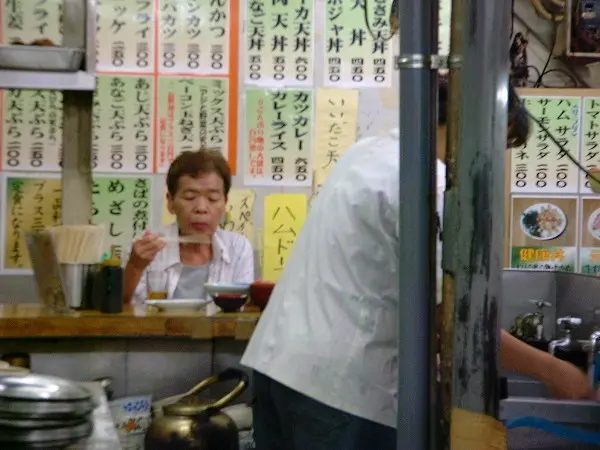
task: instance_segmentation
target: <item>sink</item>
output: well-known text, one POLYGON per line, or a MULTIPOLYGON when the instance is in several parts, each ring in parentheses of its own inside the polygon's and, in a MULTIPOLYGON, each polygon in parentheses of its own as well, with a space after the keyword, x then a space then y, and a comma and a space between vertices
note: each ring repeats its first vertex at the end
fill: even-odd
POLYGON ((499 418, 502 420, 527 416, 542 418, 557 423, 573 425, 593 425, 600 428, 600 402, 592 401, 575 401, 557 400, 549 398, 546 388, 542 383, 528 378, 510 376, 507 381, 508 398, 501 400, 499 418))
POLYGON ((500 420, 522 417, 535 417, 545 419, 557 423, 573 425, 592 425, 600 427, 600 403, 595 401, 578 401, 558 400, 536 397, 510 397, 500 402, 500 411, 499 416, 500 420))
POLYGON ((507 379, 508 397, 525 397, 548 398, 549 396, 546 388, 544 384, 535 380, 523 379, 511 379, 507 379))

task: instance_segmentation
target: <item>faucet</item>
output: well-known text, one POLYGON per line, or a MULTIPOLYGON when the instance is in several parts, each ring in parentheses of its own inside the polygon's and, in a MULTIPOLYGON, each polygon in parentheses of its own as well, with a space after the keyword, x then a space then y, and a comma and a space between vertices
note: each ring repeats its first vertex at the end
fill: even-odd
POLYGON ((547 308, 553 305, 547 301, 530 299, 529 302, 537 307, 537 311, 521 315, 515 316, 514 323, 509 332, 516 337, 527 342, 545 342, 546 340, 544 334, 544 319, 543 308, 547 308))
POLYGON ((562 339, 554 340, 550 342, 548 352, 554 356, 556 356, 556 351, 558 350, 569 351, 579 349, 580 345, 572 336, 572 329, 582 324, 582 319, 577 317, 569 316, 558 318, 556 324, 566 333, 562 339))
POLYGON ((593 389, 597 389, 600 384, 600 330, 595 330, 590 336, 589 342, 591 355, 591 359, 590 363, 592 367, 590 371, 591 383, 593 389))

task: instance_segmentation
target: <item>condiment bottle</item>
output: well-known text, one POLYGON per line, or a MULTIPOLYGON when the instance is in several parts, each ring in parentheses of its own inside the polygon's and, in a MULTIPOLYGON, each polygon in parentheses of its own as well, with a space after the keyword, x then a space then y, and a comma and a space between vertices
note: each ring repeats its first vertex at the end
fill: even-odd
POLYGON ((102 313, 120 313, 123 309, 123 271, 120 258, 116 254, 116 247, 112 245, 110 257, 103 261, 101 273, 101 280, 103 297, 101 302, 100 309, 102 313))

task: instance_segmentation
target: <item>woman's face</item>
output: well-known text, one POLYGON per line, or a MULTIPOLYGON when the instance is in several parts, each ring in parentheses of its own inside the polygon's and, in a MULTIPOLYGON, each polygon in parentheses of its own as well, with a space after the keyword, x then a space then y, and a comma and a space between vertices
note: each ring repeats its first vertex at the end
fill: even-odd
POLYGON ((172 197, 167 193, 168 211, 176 216, 180 231, 184 235, 204 235, 211 236, 217 229, 225 214, 227 198, 224 192, 224 186, 223 179, 216 173, 212 172, 205 174, 201 174, 196 177, 185 175, 179 179, 176 194, 172 197))

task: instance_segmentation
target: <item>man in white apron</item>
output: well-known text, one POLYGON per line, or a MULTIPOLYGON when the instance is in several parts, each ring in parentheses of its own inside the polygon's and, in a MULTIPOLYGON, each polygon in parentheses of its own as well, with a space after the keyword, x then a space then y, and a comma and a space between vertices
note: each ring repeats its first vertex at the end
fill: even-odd
MULTIPOLYGON (((346 151, 319 192, 265 311, 242 359, 242 364, 253 369, 255 392, 254 418, 255 436, 258 450, 369 450, 396 450, 396 395, 398 367, 397 342, 398 337, 399 247, 399 135, 397 129, 385 135, 361 140, 346 151)), ((503 368, 535 377, 545 383, 552 395, 568 398, 582 398, 591 394, 585 376, 573 366, 526 345, 503 331, 500 346, 500 361, 503 368)), ((511 88, 509 99, 509 147, 522 146, 529 134, 529 119, 515 92, 511 88)), ((438 160, 437 169, 438 191, 438 212, 441 218, 442 196, 445 185, 445 165, 438 160)), ((444 136, 447 89, 444 84, 440 88, 440 136, 444 136)), ((443 159, 446 139, 440 139, 438 158, 443 159)))

